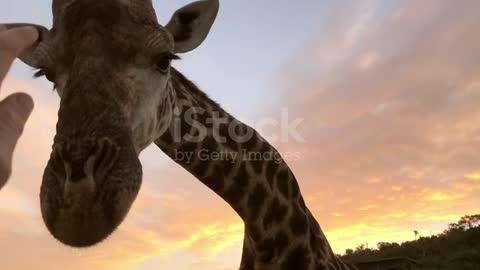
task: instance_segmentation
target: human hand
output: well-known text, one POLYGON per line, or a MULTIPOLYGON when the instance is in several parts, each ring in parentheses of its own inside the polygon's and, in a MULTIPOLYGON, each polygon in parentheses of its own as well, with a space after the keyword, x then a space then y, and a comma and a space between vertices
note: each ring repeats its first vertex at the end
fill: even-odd
MULTIPOLYGON (((0 102, 0 189, 4 186, 11 174, 13 152, 18 140, 22 133, 26 122, 32 111, 34 106, 32 98, 28 95, 24 93, 15 93, 0 102)), ((6 27, 0 24, 0 87, 11 65, 15 59, 22 51, 35 43, 39 35, 36 29, 32 27, 24 27, 7 30, 6 27)))

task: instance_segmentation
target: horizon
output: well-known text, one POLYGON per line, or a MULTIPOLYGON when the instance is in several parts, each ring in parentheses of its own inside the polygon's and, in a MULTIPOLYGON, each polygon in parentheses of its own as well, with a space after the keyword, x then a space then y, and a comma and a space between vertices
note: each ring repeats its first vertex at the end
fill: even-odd
MULTIPOLYGON (((375 246, 379 242, 404 242, 414 240, 414 229, 424 236, 436 235, 465 215, 472 215, 480 212, 480 136, 480 27, 480 20, 475 11, 480 9, 480 2, 467 0, 462 2, 401 0, 327 1, 306 0, 292 5, 291 1, 266 0, 255 4, 222 0, 219 16, 205 42, 196 50, 185 55, 173 65, 227 111, 242 121, 258 128, 283 155, 292 155, 288 162, 297 178, 307 205, 321 226, 335 253, 339 254, 365 243, 375 246), (299 136, 282 137, 286 123, 298 123, 296 130, 299 136)), ((44 167, 48 159, 55 130, 59 100, 50 83, 42 78, 34 80, 32 69, 17 60, 2 87, 1 99, 13 92, 25 91, 34 97, 35 108, 16 150, 12 177, 0 194, 0 257, 6 269, 22 270, 34 267, 60 270, 69 264, 74 269, 148 270, 157 268, 226 270, 239 266, 243 241, 243 223, 229 205, 171 160, 156 147, 151 146, 140 155, 144 171, 142 188, 125 221, 106 241, 92 248, 77 250, 63 246, 50 235, 41 218, 38 195, 44 167)), ((6 2, 0 11, 0 22, 27 22, 51 26, 50 2, 17 0, 6 2)), ((154 1, 159 21, 165 24, 175 10, 192 1, 154 1)))

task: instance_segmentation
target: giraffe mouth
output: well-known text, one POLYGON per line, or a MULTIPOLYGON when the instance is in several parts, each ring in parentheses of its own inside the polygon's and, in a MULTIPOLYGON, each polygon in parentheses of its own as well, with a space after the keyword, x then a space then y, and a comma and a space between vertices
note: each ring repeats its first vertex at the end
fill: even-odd
MULTIPOLYGON (((62 243, 74 247, 89 247, 103 241, 120 225, 125 218, 139 191, 142 180, 142 168, 134 147, 130 140, 124 140, 120 143, 115 143, 119 146, 112 149, 112 142, 106 143, 101 139, 100 146, 92 146, 90 151, 78 152, 75 147, 69 147, 55 146, 44 173, 41 189, 40 200, 42 215, 45 225, 53 236, 62 243), (106 164, 110 166, 108 171, 102 170, 96 174, 92 168, 100 168, 106 164)), ((89 148, 82 145, 81 149, 89 148)))

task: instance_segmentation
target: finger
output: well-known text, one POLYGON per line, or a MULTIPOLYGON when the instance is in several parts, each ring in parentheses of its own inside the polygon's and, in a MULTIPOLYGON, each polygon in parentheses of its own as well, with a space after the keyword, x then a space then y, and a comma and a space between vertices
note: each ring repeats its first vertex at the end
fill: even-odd
POLYGON ((29 95, 22 93, 17 93, 8 97, 0 103, 0 189, 5 184, 11 173, 13 151, 23 131, 25 124, 33 109, 33 101, 29 95))
POLYGON ((4 31, 0 31, 0 82, 3 80, 7 72, 15 58, 25 49, 33 45, 38 38, 39 34, 35 28, 31 27, 22 27, 18 28, 15 28, 4 31))
POLYGON ((11 51, 15 54, 19 54, 21 52, 25 49, 31 46, 39 39, 39 34, 35 27, 29 26, 24 27, 18 27, 14 28, 4 31, 0 32, 0 50, 4 50, 11 51))

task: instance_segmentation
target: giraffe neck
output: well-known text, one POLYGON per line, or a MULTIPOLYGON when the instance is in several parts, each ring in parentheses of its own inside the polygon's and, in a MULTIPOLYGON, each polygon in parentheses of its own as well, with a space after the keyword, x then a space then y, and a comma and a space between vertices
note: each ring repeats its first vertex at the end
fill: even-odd
POLYGON ((172 75, 172 87, 174 91, 174 114, 169 129, 155 143, 169 156, 225 200, 240 216, 246 224, 255 223, 263 218, 265 227, 272 225, 288 214, 288 206, 293 205, 300 208, 305 208, 297 183, 292 173, 285 162, 280 156, 277 150, 273 147, 252 128, 242 123, 224 111, 220 106, 210 99, 193 84, 174 69, 172 75))
POLYGON ((263 257, 267 261, 290 246, 296 244, 295 239, 309 239, 310 244, 317 246, 330 258, 335 257, 317 223, 305 205, 297 182, 292 172, 277 150, 272 146, 252 128, 240 122, 225 111, 176 70, 172 69, 171 79, 172 103, 174 114, 170 120, 170 126, 155 143, 170 157, 226 201, 238 214, 245 223, 246 237, 245 241, 249 242, 253 253, 263 257))

